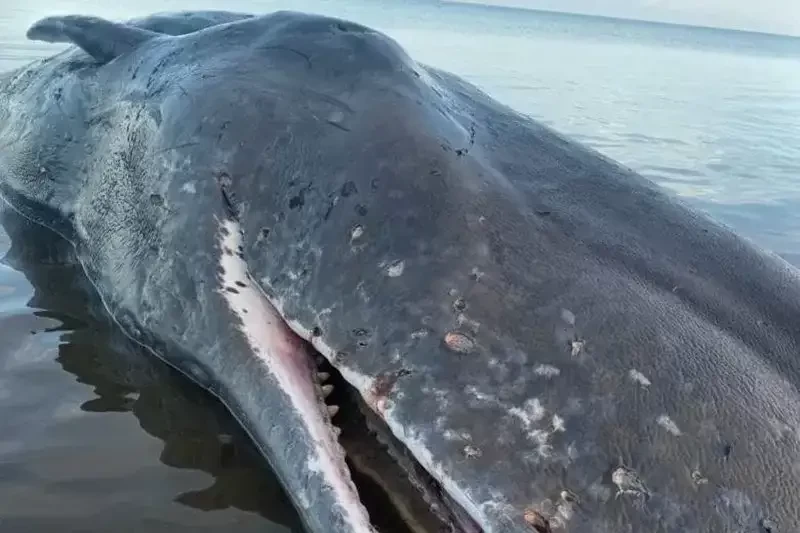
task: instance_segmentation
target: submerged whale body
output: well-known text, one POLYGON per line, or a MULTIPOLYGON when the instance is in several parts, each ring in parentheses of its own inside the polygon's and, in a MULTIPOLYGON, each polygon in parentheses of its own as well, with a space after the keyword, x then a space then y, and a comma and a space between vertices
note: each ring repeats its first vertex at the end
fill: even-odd
POLYGON ((0 77, 0 195, 14 210, 68 239, 107 309, 127 335, 219 397, 242 424, 279 476, 310 532, 367 532, 376 530, 351 478, 338 437, 336 406, 326 406, 330 376, 315 367, 319 354, 334 367, 369 417, 370 426, 446 530, 467 532, 788 531, 800 528, 800 362, 800 275, 789 265, 688 208, 636 173, 508 108, 452 74, 415 62, 391 37, 349 21, 286 11, 262 16, 209 11, 156 15, 122 24, 85 16, 50 17, 31 26, 29 38, 78 45, 0 77))

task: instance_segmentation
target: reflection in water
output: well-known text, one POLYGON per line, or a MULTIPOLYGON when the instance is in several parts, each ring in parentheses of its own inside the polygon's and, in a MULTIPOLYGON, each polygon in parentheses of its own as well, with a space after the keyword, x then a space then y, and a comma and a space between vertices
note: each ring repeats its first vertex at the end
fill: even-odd
POLYGON ((223 530, 235 526, 238 531, 302 531, 297 516, 275 478, 248 439, 219 403, 132 343, 113 326, 66 243, 7 210, 2 215, 2 224, 13 241, 4 262, 23 273, 34 289, 28 304, 34 315, 0 316, 0 332, 5 340, 0 347, 0 374, 24 385, 13 391, 22 407, 32 409, 27 423, 40 428, 4 428, 0 445, 0 531, 62 531, 65 524, 70 531, 148 530, 153 531, 223 530), (164 443, 159 458, 161 463, 175 469, 201 471, 212 477, 211 483, 155 470, 148 460, 151 446, 124 445, 118 450, 91 450, 96 445, 108 447, 106 431, 122 430, 121 440, 140 440, 136 428, 69 412, 69 400, 44 396, 36 402, 37 390, 45 387, 60 392, 63 386, 52 374, 46 353, 58 352, 54 359, 81 384, 92 388, 91 398, 75 403, 83 413, 133 413, 141 428, 164 443), (176 511, 170 501, 202 511, 234 509, 246 512, 209 520, 176 511), (26 503, 21 497, 27 494, 52 506, 47 510, 26 503), (58 420, 65 417, 75 424, 67 436, 58 420), (32 467, 20 459, 34 455, 40 460, 32 467), (70 494, 58 504, 60 494, 70 494), (157 492, 154 478, 161 478, 157 492), (147 507, 142 517, 135 515, 147 507))
MULTIPOLYGON (((3 390, 1 377, 6 373, 22 392, 12 391, 34 406, 30 418, 17 410, 0 427, 0 532, 62 530, 66 517, 71 531, 121 531, 116 523, 122 513, 126 527, 136 531, 147 525, 149 531, 226 530, 235 526, 237 531, 302 531, 299 520, 284 491, 249 438, 218 401, 124 336, 109 318, 98 296, 76 261, 71 246, 49 231, 30 223, 9 209, 0 213, 0 221, 12 240, 4 262, 22 273, 34 289, 26 307, 34 311, 22 316, 22 303, 13 318, 0 316, 0 333, 6 341, 0 348, 0 400, 3 390), (46 395, 35 401, 37 388, 63 392, 63 372, 53 376, 53 360, 83 385, 74 402, 46 395), (141 440, 139 428, 85 415, 134 414, 141 429, 162 443, 161 451, 130 441, 141 440), (154 472, 151 460, 155 452, 162 464, 177 470, 203 472, 213 479, 200 488, 168 472, 154 472), (246 511, 211 521, 176 512, 169 502, 200 511, 246 511), (43 512, 40 505, 17 506, 21 486, 49 509, 43 512), (18 423, 31 418, 44 427, 32 434, 18 423), (152 515, 154 507, 162 516, 156 521, 137 515, 140 510, 152 515), (116 439, 105 433, 116 428, 122 433, 116 439), (109 447, 98 455, 95 445, 109 447), (33 366, 36 377, 26 380, 33 366), (87 400, 86 385, 93 391, 87 400)), ((351 465, 363 470, 352 473, 377 528, 383 533, 434 533, 442 527, 403 473, 366 431, 356 405, 339 389, 337 403, 352 406, 338 418, 343 425, 342 437, 351 465)), ((8 401, 1 408, 11 413, 8 401)))

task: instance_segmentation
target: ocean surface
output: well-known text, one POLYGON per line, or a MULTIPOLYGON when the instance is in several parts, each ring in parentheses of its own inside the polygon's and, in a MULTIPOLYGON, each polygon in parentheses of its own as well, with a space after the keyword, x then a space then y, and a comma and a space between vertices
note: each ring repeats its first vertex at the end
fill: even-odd
MULTIPOLYGON (((634 168, 745 236, 800 266, 800 39, 770 35, 422 1, 354 0, 280 2, 234 0, 225 3, 226 9, 257 12, 285 9, 308 10, 352 19, 387 31, 421 61, 456 72, 504 102, 634 168)), ((0 269, 0 533, 184 531, 300 532, 299 521, 274 477, 224 410, 214 401, 168 369, 132 348, 85 296, 68 253, 44 234, 36 243, 12 243, 0 229, 0 256, 8 254, 0 269)), ((25 41, 25 30, 37 18, 56 13, 84 13, 119 19, 172 10, 218 8, 218 1, 141 0, 123 3, 94 0, 5 0, 0 15, 0 72, 55 52, 62 47, 25 41)), ((23 223, 6 212, 3 224, 23 223)))

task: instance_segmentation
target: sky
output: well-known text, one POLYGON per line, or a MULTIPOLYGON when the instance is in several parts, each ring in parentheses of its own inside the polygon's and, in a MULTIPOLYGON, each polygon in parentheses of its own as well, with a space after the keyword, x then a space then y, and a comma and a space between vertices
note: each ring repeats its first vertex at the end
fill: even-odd
POLYGON ((470 3, 551 10, 647 20, 768 32, 800 36, 800 0, 458 0, 470 3))

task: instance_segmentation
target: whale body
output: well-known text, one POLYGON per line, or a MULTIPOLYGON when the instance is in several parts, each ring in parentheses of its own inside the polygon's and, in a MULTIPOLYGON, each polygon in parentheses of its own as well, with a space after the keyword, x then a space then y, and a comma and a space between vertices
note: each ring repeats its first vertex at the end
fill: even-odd
POLYGON ((30 27, 29 38, 76 45, 0 77, 0 197, 17 212, 68 240, 111 317, 131 338, 217 396, 241 423, 276 472, 310 532, 376 532, 351 477, 336 429, 337 406, 326 405, 331 379, 314 358, 332 366, 370 420, 370 425, 447 530, 468 532, 789 531, 800 528, 800 362, 800 276, 792 266, 690 208, 642 176, 498 102, 461 78, 414 60, 388 35, 349 21, 291 11, 260 15, 209 11, 163 14, 121 23, 83 15, 48 17, 30 27))

